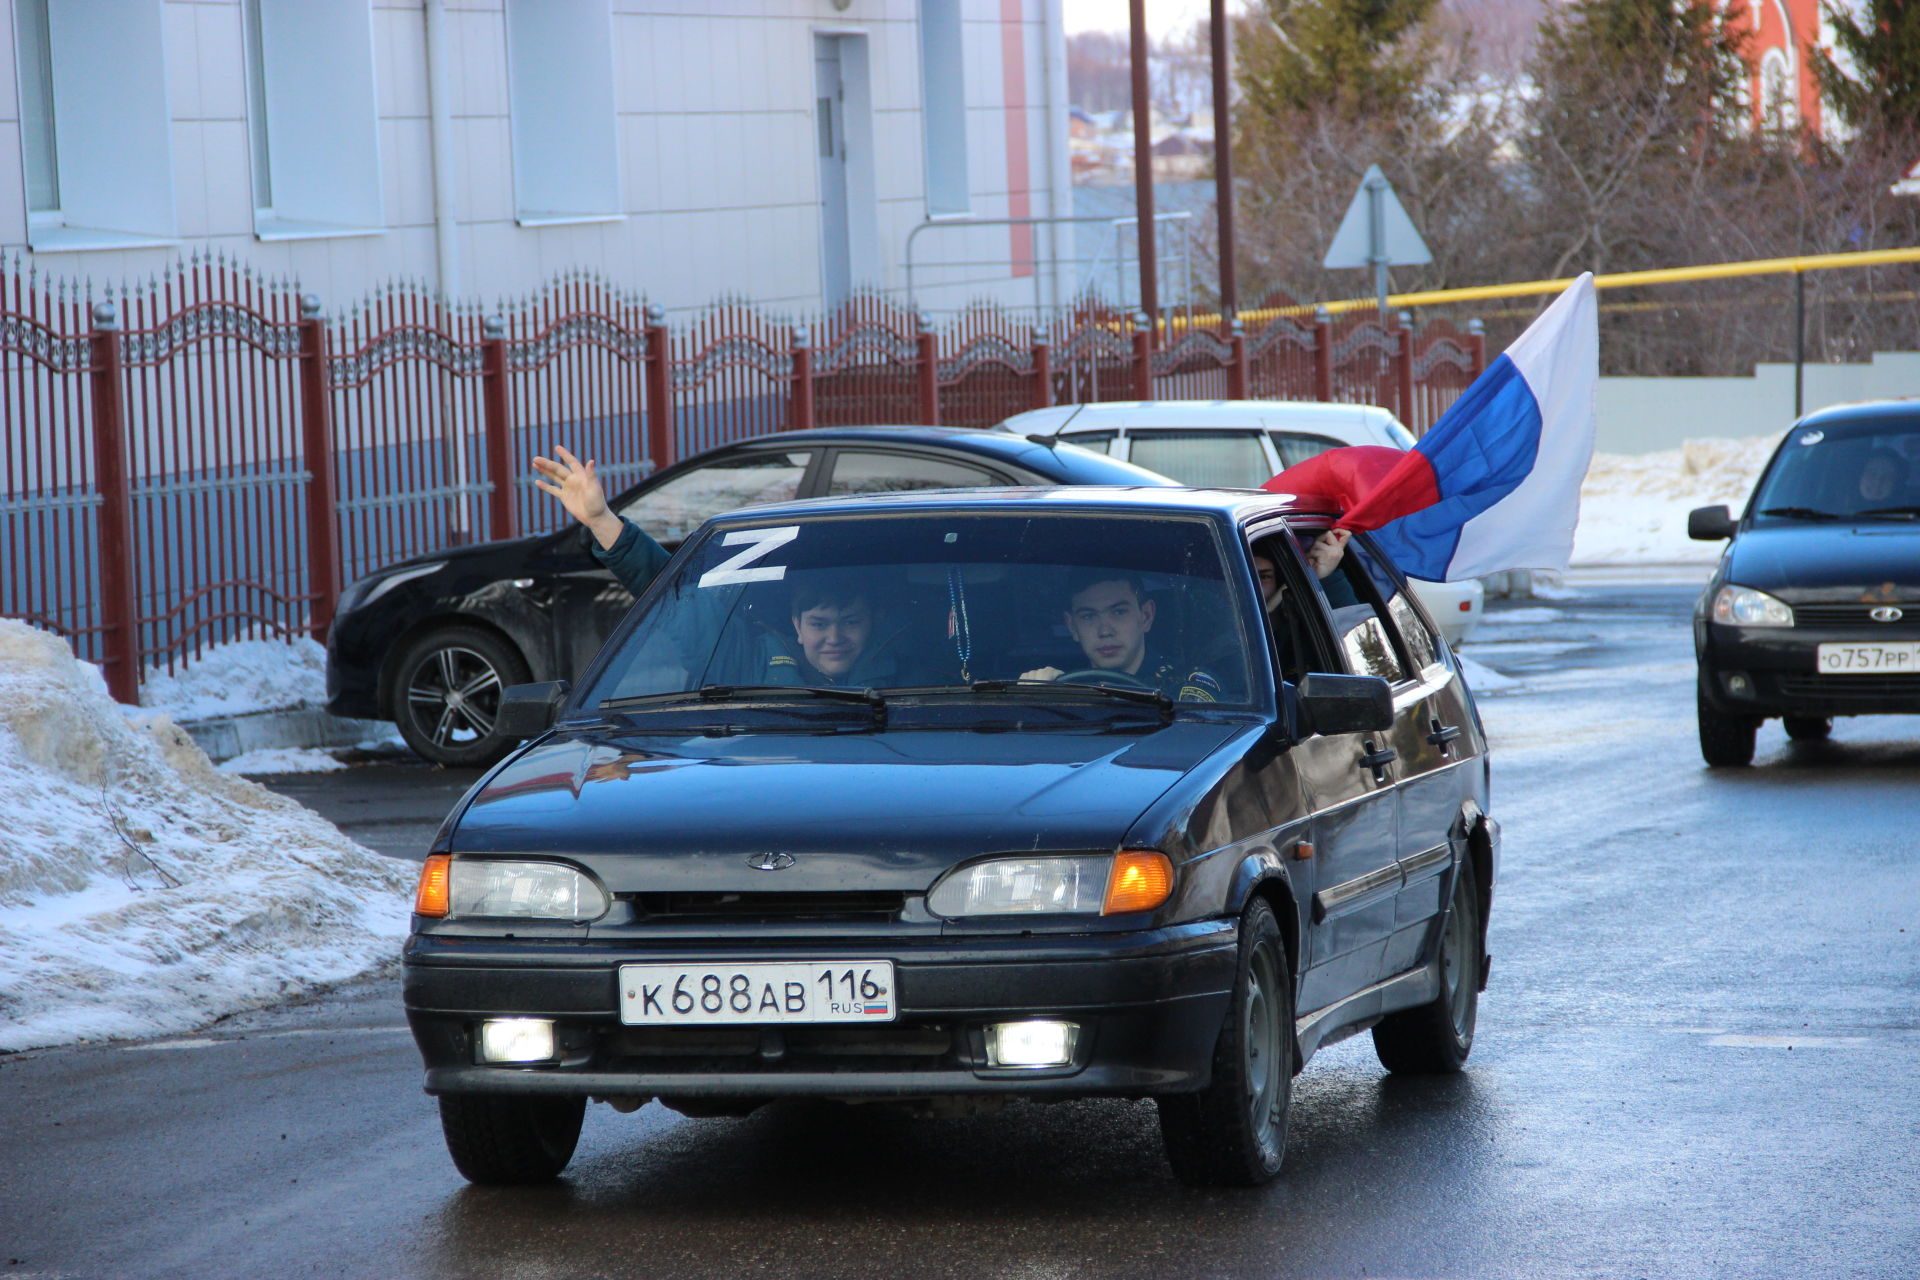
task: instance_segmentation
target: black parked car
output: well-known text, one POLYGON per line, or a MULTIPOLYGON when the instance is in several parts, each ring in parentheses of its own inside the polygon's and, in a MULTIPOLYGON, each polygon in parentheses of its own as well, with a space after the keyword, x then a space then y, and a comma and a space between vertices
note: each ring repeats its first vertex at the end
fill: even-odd
POLYGON ((1281 1167, 1293 1076, 1320 1045, 1367 1028, 1390 1071, 1457 1072, 1472 1048, 1498 848, 1482 729, 1454 658, 1395 570, 1360 536, 1324 586, 1300 556, 1327 517, 1275 495, 1174 489, 1008 489, 827 499, 714 519, 671 561, 572 691, 559 682, 511 690, 500 714, 505 731, 535 738, 479 782, 441 827, 424 870, 404 962, 404 1000, 455 1164, 479 1183, 548 1179, 569 1162, 589 1098, 628 1112, 653 1098, 689 1116, 741 1115, 770 1100, 805 1097, 957 1108, 1015 1098, 1153 1097, 1174 1171, 1192 1183, 1258 1184, 1281 1167), (1283 594, 1266 612, 1256 556, 1277 562, 1283 594))
POLYGON ((1791 739, 1825 739, 1835 716, 1920 713, 1920 403, 1899 401, 1834 407, 1806 416, 1788 432, 1760 477, 1742 518, 1736 524, 1726 506, 1701 507, 1690 514, 1689 534, 1698 540, 1732 539, 1694 612, 1694 634, 1699 666, 1698 716, 1701 751, 1710 766, 1743 766, 1751 763, 1763 719, 1778 716, 1791 739))
MULTIPOLYGON (((394 721, 410 746, 433 763, 470 766, 493 763, 512 745, 494 727, 501 690, 515 683, 571 677, 584 667, 632 603, 632 598, 590 554, 586 532, 572 525, 558 532, 452 549, 392 564, 352 584, 341 596, 328 642, 328 709, 336 715, 394 721)), ((620 494, 609 503, 671 550, 708 517, 734 508, 815 496, 992 485, 1172 485, 1172 480, 1120 460, 1067 444, 1039 443, 1004 432, 918 427, 868 427, 783 433, 716 449, 669 467, 620 494)))

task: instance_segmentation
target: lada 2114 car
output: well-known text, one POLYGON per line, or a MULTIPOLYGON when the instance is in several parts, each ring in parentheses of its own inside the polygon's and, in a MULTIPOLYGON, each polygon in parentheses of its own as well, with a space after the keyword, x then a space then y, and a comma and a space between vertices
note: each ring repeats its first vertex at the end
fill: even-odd
POLYGON ((1297 500, 1249 492, 1085 488, 970 490, 797 502, 714 519, 687 541, 579 681, 519 687, 502 702, 503 724, 532 739, 478 782, 443 825, 424 870, 405 958, 405 1003, 455 1164, 480 1183, 550 1179, 570 1160, 589 1099, 629 1111, 652 1098, 691 1116, 738 1115, 777 1098, 962 1105, 966 1099, 1152 1097, 1174 1172, 1191 1183, 1258 1185, 1281 1169, 1293 1077, 1319 1045, 1367 1027, 1391 1071, 1459 1071, 1473 1042, 1497 852, 1483 733, 1454 658, 1395 571, 1359 536, 1331 577, 1317 581, 1300 553, 1327 517, 1297 500))

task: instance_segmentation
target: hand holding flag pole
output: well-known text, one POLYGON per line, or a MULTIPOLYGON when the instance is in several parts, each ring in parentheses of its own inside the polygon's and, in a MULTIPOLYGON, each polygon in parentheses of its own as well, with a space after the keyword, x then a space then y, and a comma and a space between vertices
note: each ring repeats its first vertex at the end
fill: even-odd
POLYGON ((1564 568, 1570 559, 1580 488, 1592 456, 1598 368, 1597 306, 1592 274, 1583 274, 1467 388, 1442 417, 1408 452, 1370 445, 1331 450, 1284 471, 1262 486, 1268 490, 1325 497, 1341 509, 1337 528, 1376 531, 1375 540, 1409 576, 1447 582, 1515 568, 1564 568))

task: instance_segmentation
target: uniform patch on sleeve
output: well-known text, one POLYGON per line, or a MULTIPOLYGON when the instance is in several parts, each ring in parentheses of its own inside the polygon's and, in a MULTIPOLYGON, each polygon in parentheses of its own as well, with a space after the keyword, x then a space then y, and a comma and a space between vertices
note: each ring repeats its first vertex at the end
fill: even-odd
POLYGON ((797 666, 795 659, 789 655, 779 654, 772 657, 769 661, 769 666, 797 666))
POLYGON ((1217 702, 1221 691, 1217 680, 1204 670, 1195 670, 1188 673, 1176 700, 1187 701, 1217 702))

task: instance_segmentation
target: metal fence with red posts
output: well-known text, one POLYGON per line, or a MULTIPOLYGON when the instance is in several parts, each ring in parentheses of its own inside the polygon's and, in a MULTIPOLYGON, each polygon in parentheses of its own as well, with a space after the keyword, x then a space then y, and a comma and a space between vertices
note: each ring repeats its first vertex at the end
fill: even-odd
POLYGON ((386 563, 459 544, 555 527, 563 516, 530 486, 529 458, 560 443, 595 461, 612 492, 677 459, 750 436, 817 425, 937 423, 981 428, 1045 404, 1155 398, 1332 399, 1386 404, 1417 432, 1431 425, 1485 363, 1480 333, 1355 318, 1334 322, 1283 299, 1249 333, 1231 319, 1189 326, 1158 347, 1144 319, 1090 300, 1053 315, 976 306, 936 331, 925 318, 873 295, 798 325, 734 302, 670 327, 661 309, 586 272, 569 272, 530 297, 488 310, 439 298, 422 284, 392 284, 334 315, 291 282, 268 282, 223 257, 198 255, 162 277, 95 297, 69 284, 43 281, 17 257, 0 269, 0 611, 65 636, 83 657, 101 663, 116 698, 135 700, 143 669, 191 660, 208 645, 248 635, 324 635, 342 585, 386 563))

